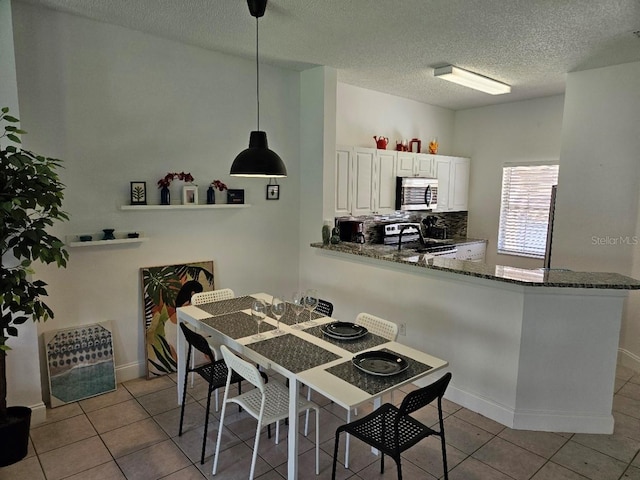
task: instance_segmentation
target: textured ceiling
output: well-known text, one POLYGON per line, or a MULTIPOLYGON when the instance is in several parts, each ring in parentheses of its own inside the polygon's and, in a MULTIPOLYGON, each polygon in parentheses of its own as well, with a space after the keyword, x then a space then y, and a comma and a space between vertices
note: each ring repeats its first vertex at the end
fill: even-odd
MULTIPOLYGON (((640 26, 640 0, 269 0, 265 16, 260 21, 260 60, 297 71, 321 64, 336 67, 342 82, 456 110, 563 93, 566 73, 640 60, 640 26), (512 85, 512 94, 493 96, 471 90, 433 77, 433 67, 451 63, 512 85)), ((197 46, 255 59, 255 18, 251 18, 245 0, 20 0, 197 46)))

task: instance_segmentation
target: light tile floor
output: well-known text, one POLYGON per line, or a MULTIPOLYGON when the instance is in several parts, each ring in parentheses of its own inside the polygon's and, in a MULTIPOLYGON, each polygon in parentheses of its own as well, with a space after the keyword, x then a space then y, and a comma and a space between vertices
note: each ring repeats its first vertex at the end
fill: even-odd
MULTIPOLYGON (((218 415, 214 413, 210 422, 205 465, 199 462, 207 388, 200 382, 190 389, 185 416, 185 433, 177 437, 180 410, 176 400, 175 375, 149 381, 139 379, 119 385, 117 391, 47 411, 47 422, 31 429, 29 455, 19 463, 0 469, 0 480, 118 479, 139 480, 163 479, 184 480, 211 478, 212 458, 217 431, 218 415)), ((569 434, 512 430, 448 401, 443 405, 446 411, 445 430, 451 480, 597 480, 640 479, 640 374, 619 366, 614 399, 615 432, 611 435, 569 434)), ((217 479, 248 478, 255 425, 254 419, 233 409, 226 425, 217 479)), ((345 410, 317 396, 316 400, 321 406, 321 473, 314 477, 313 435, 300 439, 300 478, 330 479, 335 428, 345 421, 345 410)), ((406 452, 403 462, 404 477, 408 479, 441 479, 443 474, 438 439, 429 438, 406 452)), ((379 461, 366 446, 353 440, 349 470, 339 464, 338 479, 396 479, 394 462, 389 460, 384 475, 379 474, 379 461)), ((262 434, 255 476, 262 480, 286 478, 286 428, 282 428, 279 445, 262 434)), ((424 423, 437 423, 436 409, 430 406, 416 413, 424 423)), ((368 412, 372 406, 360 408, 359 415, 368 412)), ((394 401, 401 402, 402 394, 395 394, 394 401)))

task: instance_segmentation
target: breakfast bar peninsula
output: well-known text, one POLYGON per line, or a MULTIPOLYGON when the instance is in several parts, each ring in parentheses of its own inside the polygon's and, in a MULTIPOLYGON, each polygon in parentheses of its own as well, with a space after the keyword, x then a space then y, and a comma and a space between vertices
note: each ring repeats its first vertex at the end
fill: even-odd
POLYGON ((336 297, 348 290, 350 304, 361 302, 367 309, 398 323, 407 332, 399 341, 415 348, 425 348, 448 361, 453 379, 446 396, 452 401, 512 428, 544 431, 588 433, 612 433, 614 424, 612 407, 620 328, 625 300, 631 290, 640 290, 640 281, 616 273, 580 272, 561 270, 529 270, 399 252, 383 245, 343 243, 332 245, 312 243, 315 271, 330 276, 336 297), (358 278, 358 288, 354 289, 353 278, 358 278))

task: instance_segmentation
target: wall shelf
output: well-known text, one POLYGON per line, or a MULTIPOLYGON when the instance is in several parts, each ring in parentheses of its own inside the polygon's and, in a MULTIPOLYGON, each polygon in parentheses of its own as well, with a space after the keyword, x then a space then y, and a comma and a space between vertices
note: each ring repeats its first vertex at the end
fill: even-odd
POLYGON ((124 211, 136 211, 159 210, 190 210, 213 209, 234 209, 251 207, 251 204, 210 204, 188 205, 182 205, 177 204, 173 205, 123 205, 119 208, 124 211))
POLYGON ((102 240, 104 235, 103 231, 98 233, 70 235, 65 236, 66 243, 67 247, 84 247, 109 246, 127 244, 133 244, 145 242, 149 240, 142 232, 138 232, 139 237, 135 238, 128 238, 126 232, 114 232, 115 239, 109 240, 102 240), (86 241, 80 241, 80 236, 84 235, 91 235, 94 240, 86 241))

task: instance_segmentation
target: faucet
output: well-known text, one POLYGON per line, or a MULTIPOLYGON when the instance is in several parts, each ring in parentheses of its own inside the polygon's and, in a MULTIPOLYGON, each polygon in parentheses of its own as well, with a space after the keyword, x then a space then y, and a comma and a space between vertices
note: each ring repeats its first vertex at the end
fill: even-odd
POLYGON ((398 251, 401 251, 402 247, 402 240, 403 234, 405 229, 412 227, 416 228, 418 232, 421 245, 426 245, 426 243, 422 231, 420 223, 408 223, 400 226, 399 229, 398 247, 398 251))

